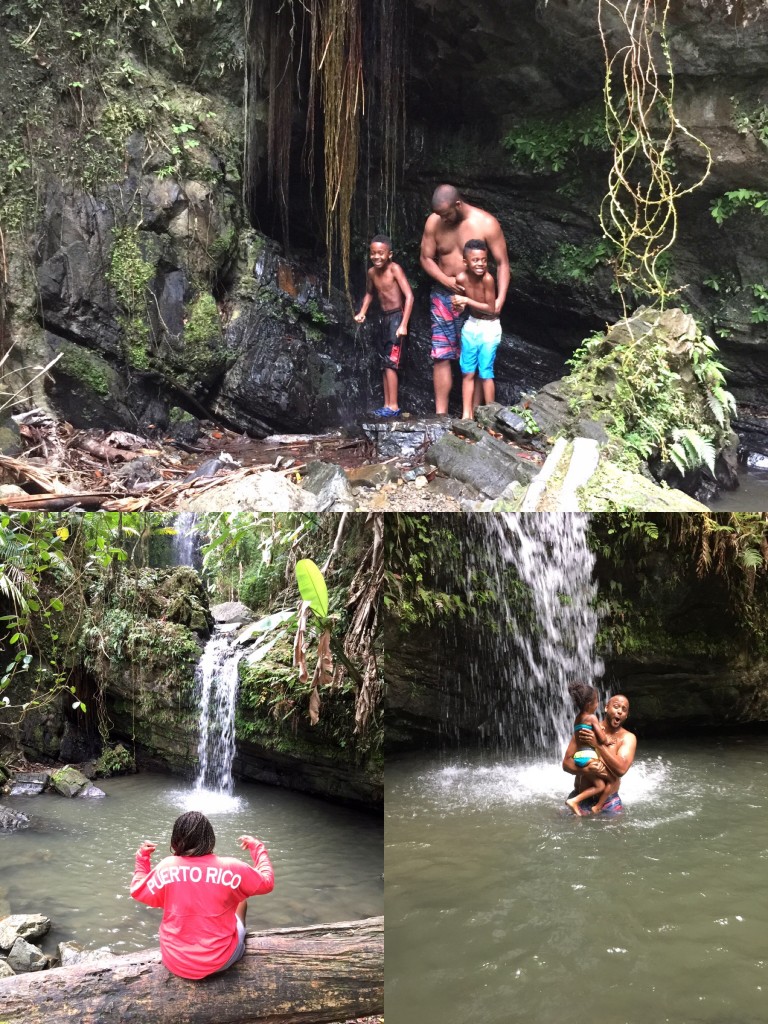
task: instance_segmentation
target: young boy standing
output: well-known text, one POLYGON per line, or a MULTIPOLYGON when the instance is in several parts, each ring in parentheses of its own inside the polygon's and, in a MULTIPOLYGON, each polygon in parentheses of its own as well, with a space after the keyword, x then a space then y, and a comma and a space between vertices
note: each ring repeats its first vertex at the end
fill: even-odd
POLYGON ((391 417, 399 415, 398 394, 398 371, 402 354, 403 340, 407 334, 409 321, 414 301, 413 294, 402 267, 392 260, 392 242, 386 235, 377 235, 371 240, 369 253, 372 266, 367 273, 366 293, 359 312, 354 318, 357 323, 364 324, 367 311, 375 295, 378 300, 380 311, 375 327, 375 343, 382 361, 383 377, 384 405, 373 413, 378 416, 391 417))
POLYGON ((495 311, 496 297, 496 288, 494 280, 487 268, 488 247, 484 240, 472 239, 465 244, 463 251, 465 270, 456 276, 456 284, 464 286, 464 294, 454 294, 451 299, 455 309, 468 309, 470 313, 462 328, 460 366, 463 375, 462 386, 463 419, 472 419, 476 403, 474 399, 475 378, 478 374, 482 387, 483 400, 486 405, 495 401, 494 361, 501 338, 501 326, 499 318, 495 311))

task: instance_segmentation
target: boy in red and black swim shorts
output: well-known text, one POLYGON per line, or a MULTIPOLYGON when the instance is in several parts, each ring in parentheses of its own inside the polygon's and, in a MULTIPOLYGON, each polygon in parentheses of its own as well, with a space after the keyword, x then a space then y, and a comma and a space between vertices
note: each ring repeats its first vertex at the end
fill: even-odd
POLYGON ((392 242, 386 235, 377 235, 371 240, 369 253, 372 265, 367 274, 366 293, 359 312, 354 318, 357 323, 365 322, 368 309, 375 296, 378 301, 380 311, 375 327, 375 342, 382 362, 384 405, 373 413, 378 416, 391 417, 399 415, 398 394, 398 372, 414 299, 412 291, 401 266, 392 260, 392 242))

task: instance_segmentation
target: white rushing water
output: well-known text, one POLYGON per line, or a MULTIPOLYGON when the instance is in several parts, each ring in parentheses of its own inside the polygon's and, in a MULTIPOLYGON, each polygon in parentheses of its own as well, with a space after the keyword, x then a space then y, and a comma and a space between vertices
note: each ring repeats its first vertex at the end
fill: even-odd
POLYGON ((503 691, 485 695, 493 710, 492 727, 502 745, 534 754, 561 752, 569 740, 574 711, 567 685, 578 680, 596 686, 604 667, 594 651, 598 620, 595 604, 597 585, 593 578, 594 557, 587 543, 589 515, 578 513, 479 513, 472 518, 479 531, 478 543, 471 546, 472 579, 492 582, 500 608, 500 621, 478 632, 478 649, 473 662, 473 688, 477 694, 489 682, 498 689, 498 679, 504 679, 503 691), (521 593, 520 580, 528 592, 521 593))
POLYGON ((199 552, 201 540, 198 525, 199 514, 193 512, 180 512, 174 517, 173 526, 176 532, 173 538, 173 549, 174 565, 184 565, 193 567, 199 552))
MULTIPOLYGON (((199 769, 194 789, 196 796, 206 791, 214 795, 231 796, 233 787, 232 764, 235 752, 235 713, 239 680, 238 667, 243 651, 234 645, 228 635, 214 634, 208 642, 196 670, 196 681, 200 695, 200 732, 198 748, 199 769)), ((201 809, 199 795, 195 806, 201 809)))

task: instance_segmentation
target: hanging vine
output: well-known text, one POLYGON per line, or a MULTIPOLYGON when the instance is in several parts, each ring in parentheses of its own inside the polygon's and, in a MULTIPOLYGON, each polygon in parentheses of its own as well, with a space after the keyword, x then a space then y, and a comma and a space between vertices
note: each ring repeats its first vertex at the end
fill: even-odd
MULTIPOLYGON (((331 283, 334 261, 340 258, 345 286, 349 294, 349 272, 354 202, 362 160, 366 179, 363 214, 366 233, 392 229, 397 168, 402 149, 404 130, 405 37, 403 0, 381 0, 376 5, 359 0, 275 0, 257 25, 255 0, 246 0, 246 34, 249 41, 249 70, 246 74, 246 101, 254 108, 253 80, 260 78, 269 100, 267 120, 267 197, 279 213, 284 244, 288 241, 292 120, 297 105, 307 109, 302 163, 311 192, 317 178, 322 177, 325 240, 331 283), (314 165, 322 150, 322 171, 314 165)), ((247 148, 246 177, 256 179, 256 148, 247 148)))
POLYGON ((395 196, 405 134, 405 80, 407 53, 408 26, 404 22, 409 11, 401 0, 380 0, 375 6, 377 16, 366 25, 365 51, 372 54, 372 72, 367 82, 366 144, 365 234, 369 236, 382 232, 390 236, 394 235, 395 196))
POLYGON ((329 286, 331 278, 333 254, 340 251, 345 287, 349 293, 349 267, 352 203, 357 180, 360 143, 360 125, 365 103, 363 65, 361 0, 314 0, 311 6, 310 80, 307 152, 311 167, 318 93, 323 112, 323 138, 326 243, 329 263, 329 286))
POLYGON ((600 215, 602 231, 616 246, 615 271, 623 299, 627 291, 656 297, 662 309, 672 292, 668 285, 663 258, 677 238, 677 200, 701 186, 710 172, 712 157, 708 146, 682 125, 674 111, 674 77, 666 30, 670 0, 598 0, 599 29, 605 53, 605 81, 606 129, 615 155, 600 215), (697 181, 686 186, 676 182, 672 147, 681 133, 703 152, 705 169, 697 181))

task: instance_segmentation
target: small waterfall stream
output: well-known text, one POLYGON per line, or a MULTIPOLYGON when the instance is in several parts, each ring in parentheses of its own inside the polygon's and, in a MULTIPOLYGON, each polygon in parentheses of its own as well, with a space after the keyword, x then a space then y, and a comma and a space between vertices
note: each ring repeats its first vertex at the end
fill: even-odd
POLYGON ((173 526, 176 532, 173 538, 173 557, 175 565, 185 565, 199 569, 200 553, 200 548, 202 541, 198 526, 199 514, 194 512, 180 512, 173 518, 173 526))
POLYGON ((477 513, 471 518, 478 535, 467 556, 478 598, 483 587, 493 590, 498 604, 498 622, 483 625, 477 652, 472 660, 472 686, 477 698, 493 709, 484 731, 502 745, 535 754, 560 752, 568 742, 574 712, 567 685, 579 679, 594 685, 603 672, 603 663, 593 652, 599 617, 595 609, 596 584, 592 577, 595 559, 587 544, 589 516, 581 513, 477 513))
POLYGON ((235 711, 239 680, 238 669, 243 649, 234 647, 228 634, 215 633, 208 642, 196 670, 196 680, 200 693, 200 734, 198 748, 199 769, 194 788, 196 792, 209 791, 224 795, 232 795, 232 764, 235 752, 235 711))

